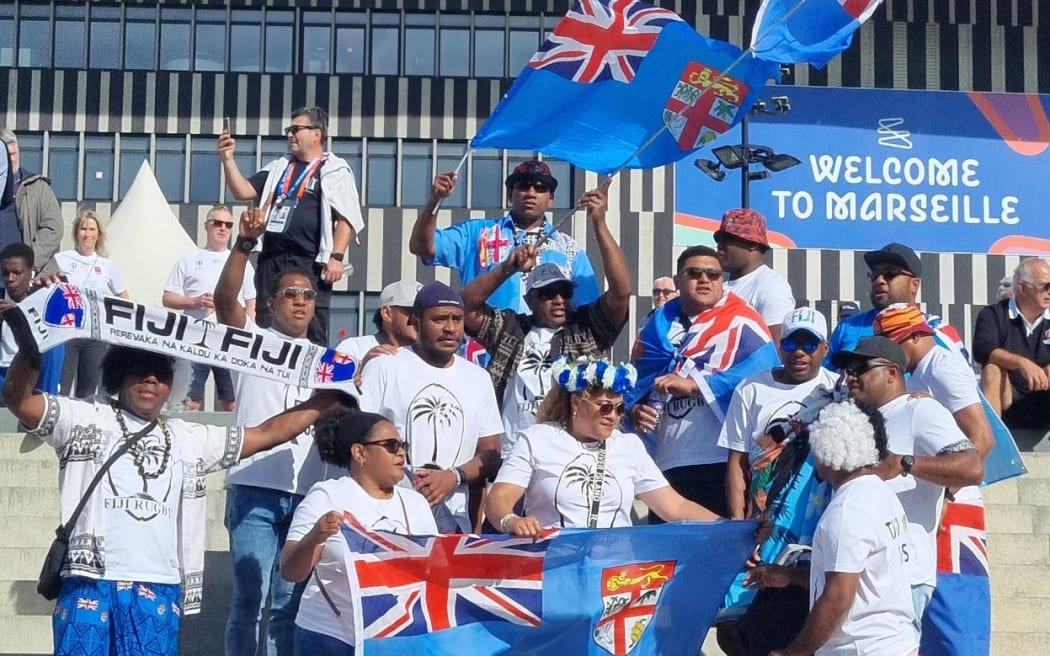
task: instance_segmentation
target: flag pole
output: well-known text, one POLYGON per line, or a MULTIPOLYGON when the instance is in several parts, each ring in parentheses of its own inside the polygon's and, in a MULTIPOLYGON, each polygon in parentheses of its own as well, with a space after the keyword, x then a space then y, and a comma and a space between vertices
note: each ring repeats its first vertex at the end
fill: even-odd
MULTIPOLYGON (((452 172, 454 176, 458 176, 460 171, 466 162, 470 154, 473 150, 468 142, 460 159, 452 172)), ((435 213, 439 210, 445 197, 439 197, 433 211, 435 213)))
MULTIPOLYGON (((750 47, 744 51, 732 62, 709 84, 703 88, 692 105, 685 105, 674 114, 674 118, 678 118, 688 109, 694 105, 710 90, 728 76, 729 72, 742 62, 749 56, 754 56, 755 43, 752 43, 750 47)), ((598 186, 608 188, 613 180, 626 169, 631 161, 651 145, 669 129, 669 122, 665 120, 662 126, 644 142, 616 169, 598 186)), ((573 208, 553 224, 550 233, 544 234, 534 247, 539 248, 548 240, 550 235, 561 227, 569 219, 575 214, 578 208, 573 208)), ((809 0, 801 0, 788 11, 775 23, 767 29, 766 35, 782 25, 809 0)), ((763 38, 761 34, 757 41, 761 42, 763 38)))

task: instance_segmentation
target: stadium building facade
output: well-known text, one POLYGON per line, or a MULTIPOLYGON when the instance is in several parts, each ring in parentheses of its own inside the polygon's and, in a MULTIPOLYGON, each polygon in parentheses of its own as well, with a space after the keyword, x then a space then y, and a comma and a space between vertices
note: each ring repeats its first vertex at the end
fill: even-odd
MULTIPOLYGON (((367 228, 349 254, 357 273, 343 281, 333 314, 333 338, 366 331, 382 285, 402 277, 451 280, 448 271, 422 267, 406 248, 411 226, 427 198, 434 173, 454 167, 468 142, 522 67, 570 5, 564 1, 539 0, 293 1, 44 3, 16 0, 0 5, 0 124, 18 132, 24 167, 50 175, 69 227, 78 206, 94 206, 105 217, 121 200, 143 159, 148 160, 183 227, 201 243, 201 219, 213 202, 230 201, 215 152, 215 139, 227 115, 232 119, 241 170, 250 172, 284 150, 283 128, 293 107, 318 104, 330 113, 330 149, 351 161, 360 184, 367 228)), ((858 33, 852 47, 823 70, 797 65, 786 72, 783 83, 800 85, 1025 92, 1050 92, 1050 0, 888 0, 858 33)), ((610 220, 636 276, 636 318, 648 312, 651 279, 673 271, 674 169, 626 172, 612 189, 610 220)), ((968 333, 974 313, 992 297, 996 282, 1016 264, 1017 257, 961 254, 925 254, 923 302, 968 333)), ((865 268, 858 251, 774 250, 773 267, 788 276, 798 301, 811 301, 828 313, 833 299, 866 298, 865 268)), ((455 194, 443 206, 439 225, 504 213, 503 178, 516 161, 534 153, 483 151, 471 155, 455 194)), ((703 34, 745 45, 760 0, 675 0, 656 3, 679 13, 703 34)), ((555 199, 565 208, 598 177, 555 160, 550 162, 562 184, 555 199)), ((582 212, 568 228, 596 254, 582 212)))

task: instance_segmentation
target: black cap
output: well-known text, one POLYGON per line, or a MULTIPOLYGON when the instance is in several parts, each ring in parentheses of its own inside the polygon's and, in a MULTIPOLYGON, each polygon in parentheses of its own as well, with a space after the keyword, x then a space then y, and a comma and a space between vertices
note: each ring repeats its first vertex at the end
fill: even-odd
POLYGON ((922 273, 921 261, 917 254, 910 248, 902 244, 896 243, 890 243, 878 250, 865 253, 863 257, 865 262, 870 269, 879 263, 888 262, 904 268, 915 276, 921 278, 922 273))
POLYGON ((897 343, 883 336, 870 336, 862 338, 854 349, 839 351, 832 355, 831 362, 835 367, 842 369, 854 360, 869 360, 879 358, 887 360, 898 366, 902 372, 906 370, 907 362, 906 356, 903 350, 897 343))

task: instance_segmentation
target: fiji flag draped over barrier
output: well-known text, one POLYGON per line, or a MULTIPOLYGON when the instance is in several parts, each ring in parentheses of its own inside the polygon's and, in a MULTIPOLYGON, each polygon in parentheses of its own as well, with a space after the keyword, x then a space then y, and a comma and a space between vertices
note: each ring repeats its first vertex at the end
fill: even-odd
POLYGON ((785 63, 807 62, 821 68, 851 44, 853 34, 874 12, 884 0, 765 0, 759 9, 752 32, 751 49, 757 58, 772 62, 785 63))
POLYGON ((708 143, 740 120, 758 97, 768 79, 779 75, 776 65, 745 57, 720 81, 715 79, 743 54, 736 46, 700 36, 675 13, 637 0, 576 0, 471 142, 473 148, 503 148, 537 150, 595 172, 608 173, 625 164, 630 168, 651 168, 677 161, 708 143), (635 151, 664 128, 667 121, 671 128, 641 152, 635 151), (707 86, 714 87, 704 95, 699 94, 707 86))
POLYGON ((503 654, 548 656, 553 653, 606 656, 696 656, 726 589, 754 546, 755 522, 690 523, 592 530, 563 530, 536 541, 500 535, 405 536, 367 530, 348 515, 341 531, 353 555, 347 567, 353 592, 355 632, 361 656, 470 654, 476 656, 503 654))

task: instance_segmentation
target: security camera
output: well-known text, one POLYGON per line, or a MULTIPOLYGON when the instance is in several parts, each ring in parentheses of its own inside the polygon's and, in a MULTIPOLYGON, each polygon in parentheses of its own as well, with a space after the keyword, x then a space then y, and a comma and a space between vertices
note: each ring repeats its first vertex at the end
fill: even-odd
POLYGON ((774 105, 775 111, 780 112, 786 112, 791 110, 790 99, 786 96, 776 96, 771 99, 774 105))

